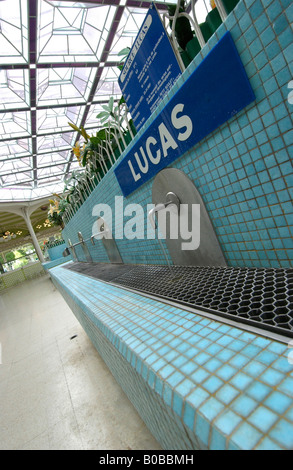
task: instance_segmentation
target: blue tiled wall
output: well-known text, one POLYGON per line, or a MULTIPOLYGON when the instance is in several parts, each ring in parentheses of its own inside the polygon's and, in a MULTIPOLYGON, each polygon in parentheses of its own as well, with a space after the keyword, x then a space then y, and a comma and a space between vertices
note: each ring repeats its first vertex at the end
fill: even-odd
MULTIPOLYGON (((228 264, 232 266, 263 267, 292 267, 293 252, 292 165, 293 136, 292 121, 293 104, 289 104, 288 97, 289 92, 288 85, 293 76, 293 51, 291 26, 293 14, 293 6, 290 0, 242 0, 186 70, 175 86, 157 109, 154 116, 158 114, 166 102, 176 91, 228 29, 231 33, 256 96, 256 101, 223 125, 175 162, 173 167, 183 170, 193 180, 205 203, 228 264)), ((81 231, 85 239, 91 237, 93 224, 92 209, 97 203, 108 203, 114 209, 115 196, 121 196, 121 192, 112 169, 65 228, 63 237, 77 243, 77 232, 81 231)), ((124 239, 117 242, 124 263, 166 263, 156 240, 135 240, 131 241, 124 239)), ((124 204, 137 203, 145 207, 152 202, 151 193, 152 180, 124 200, 124 204)), ((95 261, 109 261, 100 241, 94 247, 88 246, 95 261)), ((136 137, 141 136, 150 119, 136 137)), ((79 247, 80 259, 83 255, 79 247)))
POLYGON ((66 245, 64 242, 64 244, 53 247, 48 249, 48 254, 51 261, 53 261, 57 259, 62 258, 64 250, 66 249, 66 245))

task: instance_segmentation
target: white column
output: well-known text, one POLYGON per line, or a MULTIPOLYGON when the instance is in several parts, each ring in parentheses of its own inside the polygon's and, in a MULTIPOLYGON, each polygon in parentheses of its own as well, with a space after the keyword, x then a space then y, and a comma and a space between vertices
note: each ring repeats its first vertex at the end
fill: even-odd
POLYGON ((30 234, 32 239, 33 244, 39 259, 41 263, 44 263, 45 261, 44 257, 35 233, 32 225, 27 207, 22 207, 21 209, 22 215, 27 225, 30 234))

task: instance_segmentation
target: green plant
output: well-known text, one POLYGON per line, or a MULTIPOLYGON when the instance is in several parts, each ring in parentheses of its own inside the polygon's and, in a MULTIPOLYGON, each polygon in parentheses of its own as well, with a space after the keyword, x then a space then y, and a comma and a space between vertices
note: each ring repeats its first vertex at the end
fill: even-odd
POLYGON ((75 130, 85 138, 85 142, 82 148, 78 140, 73 148, 73 151, 79 162, 81 167, 85 167, 89 161, 95 154, 95 153, 100 151, 100 145, 104 145, 108 135, 108 129, 103 128, 96 132, 96 134, 89 136, 83 127, 79 128, 73 124, 69 122, 68 124, 75 130))
MULTIPOLYGON (((108 104, 102 106, 103 110, 95 117, 100 120, 101 124, 110 123, 111 127, 111 133, 114 133, 115 128, 119 128, 124 134, 128 130, 123 126, 124 122, 124 118, 121 115, 121 108, 125 101, 123 95, 115 107, 114 97, 110 97, 108 104)), ((102 130, 108 130, 106 128, 102 130)))
POLYGON ((102 105, 103 111, 102 111, 95 117, 98 119, 100 119, 102 124, 105 124, 110 118, 114 118, 115 120, 114 109, 114 98, 115 97, 111 96, 107 105, 102 105))
POLYGON ((118 56, 121 56, 122 62, 117 66, 120 71, 122 71, 124 64, 125 61, 128 55, 129 55, 130 49, 131 48, 127 47, 123 49, 118 53, 118 56))
POLYGON ((13 265, 13 269, 18 269, 28 264, 29 262, 29 261, 26 257, 22 257, 26 255, 23 255, 20 251, 22 250, 19 250, 14 252, 15 256, 15 259, 13 265))
POLYGON ((15 256, 14 252, 9 252, 5 254, 6 261, 9 262, 13 261, 15 260, 15 256))
POLYGON ((73 171, 70 177, 65 180, 65 186, 63 191, 63 195, 65 194, 67 196, 64 196, 66 198, 67 202, 69 202, 68 198, 69 194, 74 192, 75 188, 79 181, 81 177, 81 172, 76 170, 74 171, 73 171))
POLYGON ((53 212, 52 214, 48 214, 48 219, 52 225, 57 226, 63 227, 63 223, 62 216, 57 213, 58 212, 53 212))
POLYGON ((106 130, 102 129, 96 133, 96 136, 92 136, 86 144, 83 149, 82 164, 82 166, 86 166, 88 162, 89 157, 92 157, 95 153, 99 151, 99 146, 105 139, 105 131, 106 130))
POLYGON ((50 206, 47 217, 49 221, 52 225, 59 226, 63 227, 63 219, 62 217, 69 203, 65 197, 64 198, 64 194, 61 196, 57 195, 59 194, 54 193, 55 199, 51 199, 49 200, 50 204, 50 206))

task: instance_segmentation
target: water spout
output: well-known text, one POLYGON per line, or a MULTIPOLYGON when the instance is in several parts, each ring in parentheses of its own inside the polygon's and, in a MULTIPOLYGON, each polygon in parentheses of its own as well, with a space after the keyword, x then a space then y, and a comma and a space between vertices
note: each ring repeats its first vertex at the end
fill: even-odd
MULTIPOLYGON (((102 231, 98 232, 95 234, 91 236, 90 240, 93 245, 95 245, 95 241, 94 240, 97 236, 105 234, 111 231, 108 229, 103 229, 102 231)), ((102 225, 101 229, 103 227, 102 225)))
MULTIPOLYGON (((150 210, 148 214, 150 222, 155 231, 155 233, 157 232, 158 234, 158 228, 155 219, 155 215, 160 211, 172 206, 176 207, 177 211, 177 215, 178 213, 179 215, 180 201, 176 194, 172 192, 168 192, 166 196, 166 202, 157 204, 155 207, 150 210)), ((157 239, 159 243, 166 261, 171 275, 173 276, 171 265, 164 246, 161 239, 160 239, 158 235, 157 239)))

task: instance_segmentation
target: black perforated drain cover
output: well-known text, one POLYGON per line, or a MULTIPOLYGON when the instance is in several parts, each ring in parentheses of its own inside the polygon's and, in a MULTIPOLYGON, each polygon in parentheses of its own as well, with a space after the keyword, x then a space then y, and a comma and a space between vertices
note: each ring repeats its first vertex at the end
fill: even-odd
POLYGON ((142 265, 114 265, 103 263, 72 263, 68 268, 99 279, 109 281, 114 284, 168 300, 184 305, 265 329, 283 335, 293 337, 293 269, 271 268, 267 269, 249 268, 177 266, 172 266, 172 276, 167 266, 142 265))

